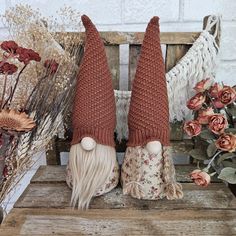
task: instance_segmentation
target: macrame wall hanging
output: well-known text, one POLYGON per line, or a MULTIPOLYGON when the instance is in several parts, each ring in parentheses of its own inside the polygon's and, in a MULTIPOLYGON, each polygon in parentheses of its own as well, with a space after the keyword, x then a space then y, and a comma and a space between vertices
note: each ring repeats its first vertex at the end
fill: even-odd
MULTIPOLYGON (((221 17, 213 15, 208 18, 208 20, 205 29, 201 32, 199 36, 188 51, 174 67, 170 71, 166 73, 167 86, 169 101, 170 122, 181 121, 191 114, 186 105, 187 100, 192 96, 193 89, 193 85, 205 78, 209 77, 214 78, 216 66, 217 56, 219 49, 216 40, 220 27, 221 17)), ((116 131, 118 140, 124 139, 128 139, 128 125, 127 119, 131 94, 131 91, 125 91, 115 90, 116 106, 116 112, 117 122, 116 131)))

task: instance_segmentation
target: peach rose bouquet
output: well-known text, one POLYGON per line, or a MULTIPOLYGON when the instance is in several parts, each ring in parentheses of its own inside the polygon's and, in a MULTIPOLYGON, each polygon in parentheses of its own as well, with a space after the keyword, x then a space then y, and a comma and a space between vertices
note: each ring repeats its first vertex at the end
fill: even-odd
POLYGON ((208 186, 213 175, 218 174, 218 178, 223 180, 231 184, 236 184, 236 86, 232 87, 222 84, 214 82, 209 77, 197 83, 194 88, 196 93, 187 103, 187 107, 192 110, 194 119, 185 122, 183 128, 186 134, 194 140, 195 148, 190 151, 190 156, 194 158, 199 163, 207 164, 205 168, 201 169, 200 168, 193 171, 190 175, 191 179, 198 185, 203 186, 208 186))

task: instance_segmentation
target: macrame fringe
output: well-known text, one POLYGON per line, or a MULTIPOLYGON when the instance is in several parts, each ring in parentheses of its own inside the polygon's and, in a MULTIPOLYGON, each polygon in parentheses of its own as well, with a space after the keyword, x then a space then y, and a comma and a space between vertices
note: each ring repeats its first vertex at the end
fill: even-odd
POLYGON ((162 152, 163 160, 163 171, 162 176, 164 183, 164 189, 165 195, 168 200, 180 199, 183 198, 182 184, 176 182, 175 171, 174 165, 172 160, 170 147, 163 147, 163 154, 162 152))
POLYGON ((87 209, 92 198, 96 193, 99 188, 102 188, 112 172, 116 162, 116 153, 113 147, 97 144, 95 148, 91 151, 85 151, 82 147, 80 143, 71 146, 69 157, 69 169, 71 170, 72 180, 72 189, 71 204, 74 208, 78 202, 78 209, 87 209))
MULTIPOLYGON (((166 74, 167 86, 169 101, 170 122, 181 121, 191 116, 191 111, 187 108, 186 103, 193 94, 193 88, 197 82, 208 77, 213 78, 215 77, 215 72, 217 60, 217 56, 219 49, 216 40, 217 33, 220 27, 221 16, 209 16, 206 27, 188 51, 176 65, 166 74), (215 31, 211 34, 213 27, 215 27, 215 31)), ((116 131, 119 140, 128 138, 128 132, 127 119, 130 99, 131 95, 131 91, 121 91, 115 90, 116 103, 117 109, 117 124, 116 131)))

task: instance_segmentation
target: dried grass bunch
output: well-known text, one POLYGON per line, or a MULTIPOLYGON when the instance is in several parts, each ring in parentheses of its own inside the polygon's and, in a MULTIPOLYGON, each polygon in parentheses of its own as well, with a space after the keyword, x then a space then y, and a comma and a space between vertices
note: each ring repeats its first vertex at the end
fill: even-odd
POLYGON ((45 149, 49 142, 58 130, 73 98, 75 84, 78 67, 82 54, 82 46, 78 34, 70 34, 66 33, 66 28, 78 32, 81 28, 79 13, 71 8, 66 6, 57 12, 58 18, 49 17, 45 18, 38 11, 34 10, 28 5, 19 5, 9 9, 1 18, 9 30, 11 41, 6 41, 1 43, 0 59, 0 89, 1 87, 0 108, 0 203, 2 203, 9 192, 13 190, 16 185, 33 164, 32 155, 45 149))

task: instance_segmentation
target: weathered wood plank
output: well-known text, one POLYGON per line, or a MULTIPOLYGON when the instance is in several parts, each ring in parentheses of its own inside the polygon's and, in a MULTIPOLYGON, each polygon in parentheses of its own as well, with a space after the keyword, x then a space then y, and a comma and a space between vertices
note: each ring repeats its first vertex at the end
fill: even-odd
POLYGON ((236 235, 236 210, 177 210, 161 210, 157 211, 153 210, 144 210, 140 211, 136 210, 92 210, 81 212, 76 210, 62 209, 14 209, 11 214, 7 217, 0 230, 0 234, 5 236, 12 235, 110 235, 108 236, 117 235, 179 235, 236 235))
POLYGON ((183 130, 183 122, 178 121, 178 122, 171 123, 170 126, 171 127, 170 132, 170 140, 174 141, 172 140, 178 141, 176 140, 180 141, 183 140, 184 133, 183 130))
MULTIPOLYGON (((142 44, 142 43, 144 36, 144 32, 99 32, 101 37, 105 44, 109 45, 132 44, 142 44)), ((160 35, 161 44, 193 44, 193 43, 199 36, 200 32, 161 32, 160 35)), ((85 36, 84 32, 80 33, 68 32, 70 33, 57 33, 65 35, 70 34, 70 38, 74 38, 74 43, 80 43, 85 40, 85 36)))
POLYGON ((60 161, 58 157, 59 156, 57 151, 56 142, 55 138, 54 138, 50 141, 49 146, 50 148, 48 149, 46 153, 46 157, 47 165, 59 165, 60 163, 60 161))
POLYGON ((128 80, 129 78, 128 85, 128 89, 131 90, 132 90, 132 83, 134 79, 136 71, 138 61, 141 50, 141 45, 130 45, 129 48, 129 75, 128 80))
MULTIPOLYGON (((173 140, 171 141, 171 145, 173 150, 174 156, 175 154, 177 155, 184 154, 188 155, 189 151, 194 148, 193 143, 194 142, 190 139, 186 139, 184 140, 173 140)), ((69 152, 70 148, 70 140, 57 140, 57 151, 58 153, 63 152, 69 152)), ((118 143, 116 147, 116 151, 119 152, 125 152, 126 148, 126 142, 124 139, 121 144, 118 143)), ((178 132, 182 132, 180 131, 175 131, 178 132)), ((173 136, 173 133, 172 134, 173 136)))
POLYGON ((190 45, 182 44, 174 45, 170 45, 169 43, 166 48, 166 57, 165 62, 166 70, 167 72, 174 67, 177 63, 186 53, 190 47, 190 45))
MULTIPOLYGON (((124 208, 129 209, 176 209, 199 208, 203 208, 222 209, 227 208, 236 209, 236 199, 227 187, 222 183, 213 183, 207 188, 199 187, 190 183, 183 183, 184 197, 183 199, 170 201, 165 199, 155 201, 141 200, 135 199, 129 196, 123 195, 120 187, 116 188, 103 196, 97 197, 92 200, 90 206, 91 209, 120 209, 124 208)), ((42 208, 46 207, 50 208, 66 208, 70 207, 71 189, 64 183, 54 183, 45 184, 39 183, 30 184, 15 205, 15 208, 42 208)))
POLYGON ((111 74, 112 74, 113 88, 115 89, 119 89, 119 85, 120 71, 120 64, 119 49, 119 45, 108 45, 110 46, 105 46, 107 58, 108 58, 108 62, 111 74))
MULTIPOLYGON (((51 183, 56 182, 58 183, 65 182, 66 172, 66 166, 58 166, 50 165, 48 166, 40 166, 38 170, 34 176, 31 181, 31 183, 51 183)), ((192 170, 196 169, 196 166, 190 165, 177 165, 175 166, 176 170, 176 177, 178 182, 190 183, 192 182, 189 176, 189 174, 192 170)), ((212 182, 219 182, 221 181, 217 179, 213 179, 212 182)))

